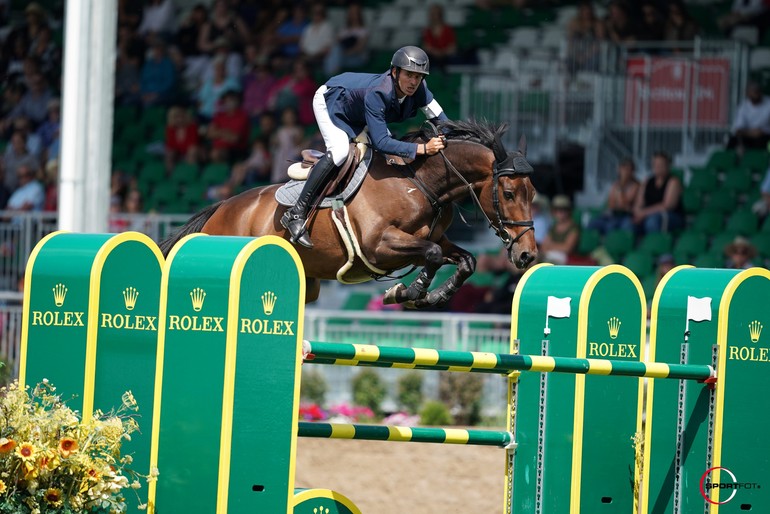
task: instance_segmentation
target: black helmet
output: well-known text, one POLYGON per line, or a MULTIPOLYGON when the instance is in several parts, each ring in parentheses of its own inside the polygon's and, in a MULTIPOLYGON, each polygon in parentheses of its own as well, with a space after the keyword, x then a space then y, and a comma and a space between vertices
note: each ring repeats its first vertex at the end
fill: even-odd
POLYGON ((421 48, 414 46, 405 46, 396 51, 392 58, 391 66, 425 75, 429 75, 429 59, 426 53, 421 48))

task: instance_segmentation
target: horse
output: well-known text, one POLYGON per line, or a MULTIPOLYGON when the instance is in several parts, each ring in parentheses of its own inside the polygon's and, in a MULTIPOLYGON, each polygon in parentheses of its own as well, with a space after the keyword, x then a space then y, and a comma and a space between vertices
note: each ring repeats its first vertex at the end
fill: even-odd
MULTIPOLYGON (((450 241, 445 233, 453 218, 453 204, 470 196, 506 249, 509 261, 521 270, 525 268, 538 256, 530 211, 535 191, 530 179, 533 169, 526 160, 526 139, 522 137, 517 151, 508 153, 500 140, 508 125, 474 121, 445 121, 430 129, 441 131, 447 142, 446 148, 434 155, 419 156, 410 163, 395 166, 385 155, 375 154, 360 188, 348 203, 349 228, 361 251, 354 260, 346 249, 346 242, 335 225, 331 209, 318 210, 307 222, 314 244, 312 249, 294 245, 306 270, 306 302, 316 301, 320 292, 320 281, 338 278, 337 272, 348 263, 347 281, 358 282, 379 278, 410 266, 423 268, 408 286, 398 283, 385 293, 384 303, 400 303, 411 308, 425 308, 444 305, 476 269, 476 261, 472 254, 450 241), (442 265, 456 265, 454 273, 442 284, 430 290, 435 273, 442 265)), ((278 222, 286 208, 276 201, 275 194, 280 185, 269 185, 251 189, 206 208, 196 214, 172 236, 160 243, 162 253, 167 256, 173 245, 186 235, 199 232, 215 235, 258 236, 277 235, 289 240, 289 234, 278 222)), ((430 139, 426 128, 406 135, 403 139, 419 143, 430 139)))

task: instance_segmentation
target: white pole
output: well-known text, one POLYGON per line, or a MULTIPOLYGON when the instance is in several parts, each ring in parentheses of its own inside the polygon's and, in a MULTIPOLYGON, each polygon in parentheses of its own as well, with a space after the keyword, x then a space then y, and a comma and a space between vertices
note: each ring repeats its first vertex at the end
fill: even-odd
POLYGON ((117 7, 116 0, 68 0, 66 4, 62 120, 62 141, 59 190, 59 229, 80 232, 105 232, 107 228, 112 133, 117 7))

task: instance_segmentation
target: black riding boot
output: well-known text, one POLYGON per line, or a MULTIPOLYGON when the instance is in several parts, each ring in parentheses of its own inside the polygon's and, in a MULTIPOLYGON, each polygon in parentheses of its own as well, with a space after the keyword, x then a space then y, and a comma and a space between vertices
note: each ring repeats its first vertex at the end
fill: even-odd
POLYGON ((337 169, 332 158, 331 153, 327 152, 313 167, 300 194, 299 198, 295 205, 284 213, 280 221, 283 227, 289 230, 291 235, 290 241, 312 249, 313 245, 307 232, 305 225, 308 210, 312 202, 331 179, 337 169))

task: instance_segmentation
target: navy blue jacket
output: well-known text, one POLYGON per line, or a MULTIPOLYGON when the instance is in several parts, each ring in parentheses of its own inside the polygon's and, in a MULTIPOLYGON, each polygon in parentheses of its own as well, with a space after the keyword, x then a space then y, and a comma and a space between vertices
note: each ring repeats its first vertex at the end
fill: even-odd
POLYGON ((432 110, 439 110, 433 120, 447 120, 446 116, 435 101, 424 79, 413 96, 406 96, 400 105, 396 93, 395 82, 389 71, 382 74, 344 73, 331 78, 326 84, 328 89, 325 94, 328 111, 332 122, 347 133, 352 138, 356 137, 367 126, 373 147, 380 152, 412 159, 416 156, 417 144, 394 139, 388 131, 387 123, 403 121, 416 115, 418 110, 431 104, 432 110))

